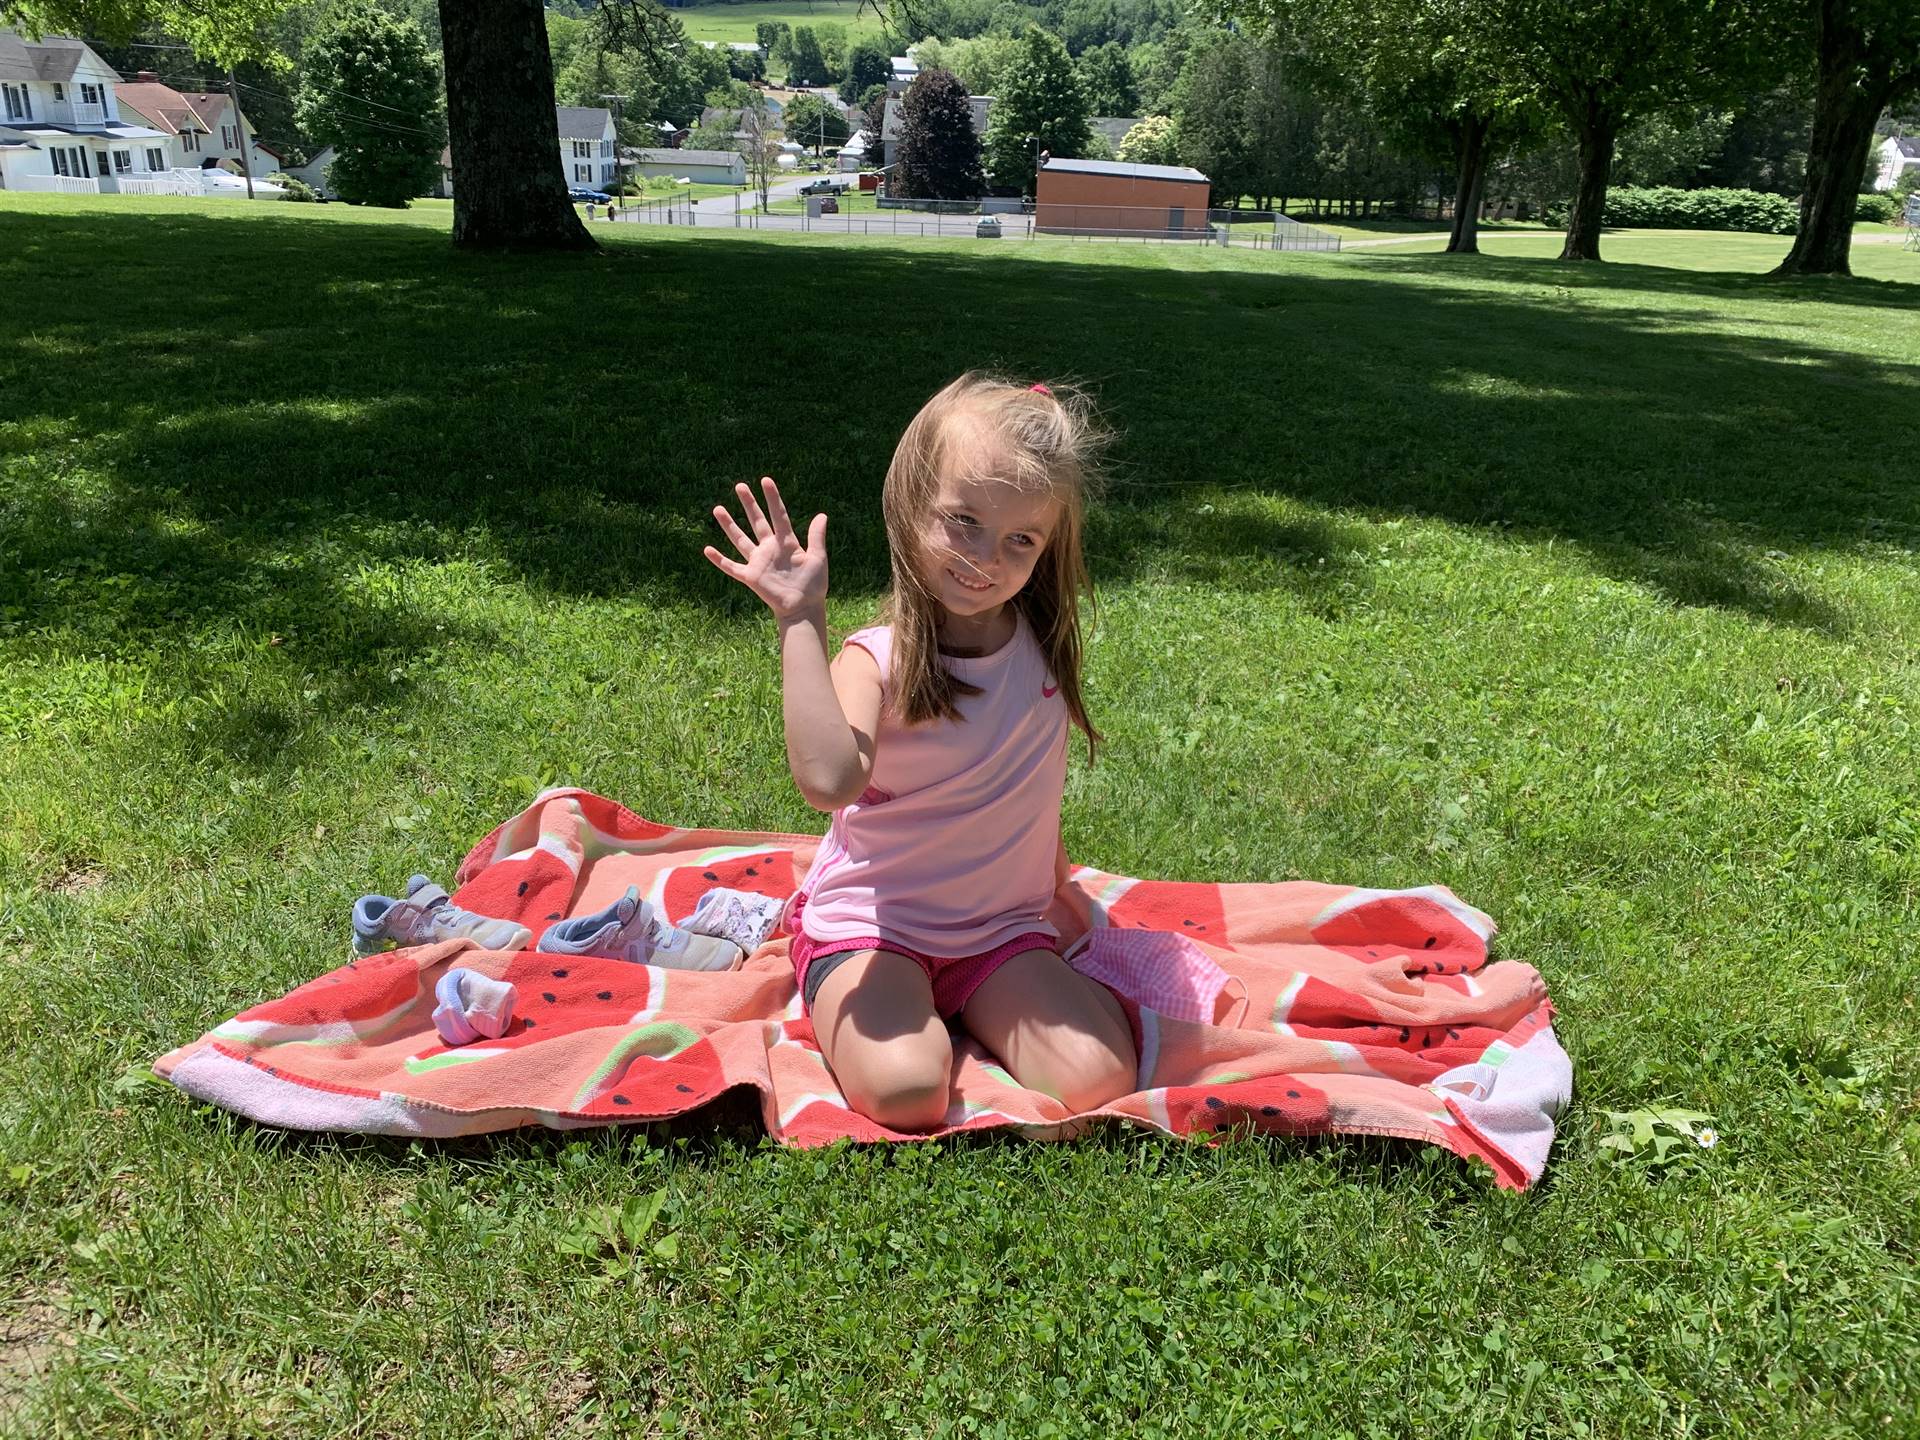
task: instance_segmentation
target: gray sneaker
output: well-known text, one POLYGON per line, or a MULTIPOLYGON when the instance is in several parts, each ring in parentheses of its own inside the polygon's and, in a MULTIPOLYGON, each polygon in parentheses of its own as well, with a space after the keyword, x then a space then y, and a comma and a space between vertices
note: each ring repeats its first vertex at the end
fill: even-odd
POLYGON ((352 907, 353 948, 357 955, 370 956, 393 946, 407 947, 463 937, 474 939, 485 950, 520 950, 532 940, 531 930, 512 921, 483 916, 451 904, 448 894, 422 874, 410 877, 404 899, 375 895, 362 896, 352 907))
POLYGON ((678 928, 665 921, 639 893, 638 888, 630 885, 623 897, 598 912, 553 924, 543 933, 538 947, 541 952, 577 956, 596 956, 669 968, 705 971, 731 970, 741 964, 745 951, 731 941, 678 928))

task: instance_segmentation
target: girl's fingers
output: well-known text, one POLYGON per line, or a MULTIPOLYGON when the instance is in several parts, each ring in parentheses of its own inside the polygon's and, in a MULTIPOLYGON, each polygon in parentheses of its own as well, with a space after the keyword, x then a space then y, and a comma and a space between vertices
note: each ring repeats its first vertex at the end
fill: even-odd
POLYGON ((771 477, 765 477, 762 482, 766 497, 768 512, 774 526, 776 536, 783 539, 793 535, 793 529, 789 515, 775 483, 771 477))
POLYGON ((743 532, 725 507, 716 505, 713 513, 723 531, 735 546, 743 559, 750 559, 755 545, 754 541, 743 532))
POLYGON ((744 581, 745 568, 737 563, 728 559, 710 545, 703 548, 703 553, 708 560, 732 579, 744 581))
POLYGON ((736 488, 754 535, 761 539, 771 538, 773 534, 772 528, 748 484, 744 482, 738 482, 736 488))
POLYGON ((823 554, 827 523, 826 513, 815 514, 810 524, 807 542, 808 554, 823 554))

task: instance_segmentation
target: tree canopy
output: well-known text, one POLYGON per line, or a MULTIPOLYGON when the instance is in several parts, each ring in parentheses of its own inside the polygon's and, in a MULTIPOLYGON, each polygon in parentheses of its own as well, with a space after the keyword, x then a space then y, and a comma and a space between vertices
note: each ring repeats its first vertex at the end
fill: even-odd
POLYGON ((980 142, 972 126, 971 105, 966 85, 948 71, 923 69, 902 95, 897 168, 888 192, 923 199, 971 200, 984 190, 980 142))
POLYGON ((1034 191, 1036 149, 1063 158, 1085 155, 1092 140, 1086 97, 1061 39, 1035 25, 1021 37, 1018 54, 1001 79, 990 115, 984 158, 995 184, 1030 194, 1034 191))
POLYGON ((296 111, 302 129, 320 143, 333 145, 337 152, 327 179, 343 199, 398 208, 429 192, 440 178, 440 158, 447 136, 440 103, 441 77, 424 34, 412 21, 397 18, 367 0, 341 0, 305 53, 296 111))

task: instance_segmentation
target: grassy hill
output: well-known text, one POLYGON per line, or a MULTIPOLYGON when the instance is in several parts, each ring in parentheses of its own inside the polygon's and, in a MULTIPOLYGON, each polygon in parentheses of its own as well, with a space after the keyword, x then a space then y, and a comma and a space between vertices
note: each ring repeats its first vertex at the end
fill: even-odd
POLYGON ((18 1434, 872 1435, 1899 1435, 1913 1411, 1920 1145, 1914 1040, 1920 499, 1912 451, 1920 256, 1862 246, 1863 281, 1777 285, 1757 277, 1783 242, 1707 235, 1609 236, 1609 266, 1562 266, 1522 234, 1465 261, 1386 249, 1327 256, 1061 242, 899 242, 604 227, 602 255, 522 259, 451 254, 446 211, 0 196, 0 950, 8 969, 0 1138, 1 1391, 18 1434), (153 1056, 345 960, 349 903, 455 859, 543 783, 584 783, 663 821, 819 829, 786 775, 771 624, 698 553, 733 480, 775 474, 798 512, 831 511, 835 626, 865 624, 888 580, 877 488, 900 428, 936 387, 968 365, 1090 385, 1118 436, 1087 544, 1101 594, 1087 686, 1102 758, 1072 765, 1064 837, 1075 858, 1136 876, 1449 885, 1502 923, 1496 952, 1542 968, 1578 1078, 1544 1184, 1516 1198, 1450 1158, 1390 1140, 1175 1142, 1124 1131, 1061 1147, 1007 1141, 792 1154, 763 1147, 750 1107, 634 1130, 438 1144, 266 1132, 140 1078, 153 1056), (557 1243, 586 1213, 661 1188, 677 1252, 607 1275, 557 1243), (1617 1162, 1610 1115, 1673 1106, 1710 1113, 1720 1144, 1617 1162))
POLYGON ((758 3, 689 6, 671 11, 692 39, 747 43, 756 39, 755 25, 764 21, 783 21, 795 27, 836 23, 846 26, 850 36, 880 33, 883 29, 871 4, 862 4, 860 0, 768 0, 758 3))

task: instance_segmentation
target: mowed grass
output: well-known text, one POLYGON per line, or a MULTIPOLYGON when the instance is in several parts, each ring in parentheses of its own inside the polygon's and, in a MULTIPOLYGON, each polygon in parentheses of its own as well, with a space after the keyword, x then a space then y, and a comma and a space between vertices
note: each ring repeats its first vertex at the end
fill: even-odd
POLYGON ((867 35, 879 36, 884 28, 871 0, 768 0, 764 3, 700 5, 672 9, 671 14, 682 23, 690 39, 726 42, 753 42, 757 39, 756 26, 761 22, 783 21, 793 28, 837 24, 845 26, 851 39, 867 35))
POLYGON ((605 226, 599 256, 483 259, 449 252, 443 212, 18 196, 0 201, 0 1043, 0 1412, 19 1435, 1858 1436, 1911 1435, 1917 1395, 1916 850, 1918 257, 1860 252, 1869 280, 1775 286, 1759 256, 1715 237, 1619 237, 1601 268, 1520 253, 1287 255, 1158 246, 862 241, 605 226), (1174 1142, 1126 1130, 1059 1147, 1006 1139, 795 1154, 764 1145, 750 1104, 626 1131, 425 1144, 268 1132, 142 1078, 155 1055, 344 961, 351 899, 435 872, 546 782, 584 783, 664 821, 817 829, 785 771, 771 625, 698 555, 733 480, 775 474, 797 510, 831 512, 835 626, 867 622, 887 580, 878 484, 898 431, 930 392, 969 364, 1091 385, 1119 435, 1088 543, 1101 594, 1088 683, 1103 755, 1072 770, 1064 834, 1077 859, 1137 876, 1449 885, 1502 922, 1497 952, 1545 972, 1577 1079, 1545 1182, 1516 1197, 1449 1157, 1388 1140, 1174 1142), (597 1208, 661 1190, 676 1252, 587 1261, 557 1243, 597 1208), (1616 1163, 1606 1114, 1672 1105, 1711 1114, 1719 1145, 1616 1163))

